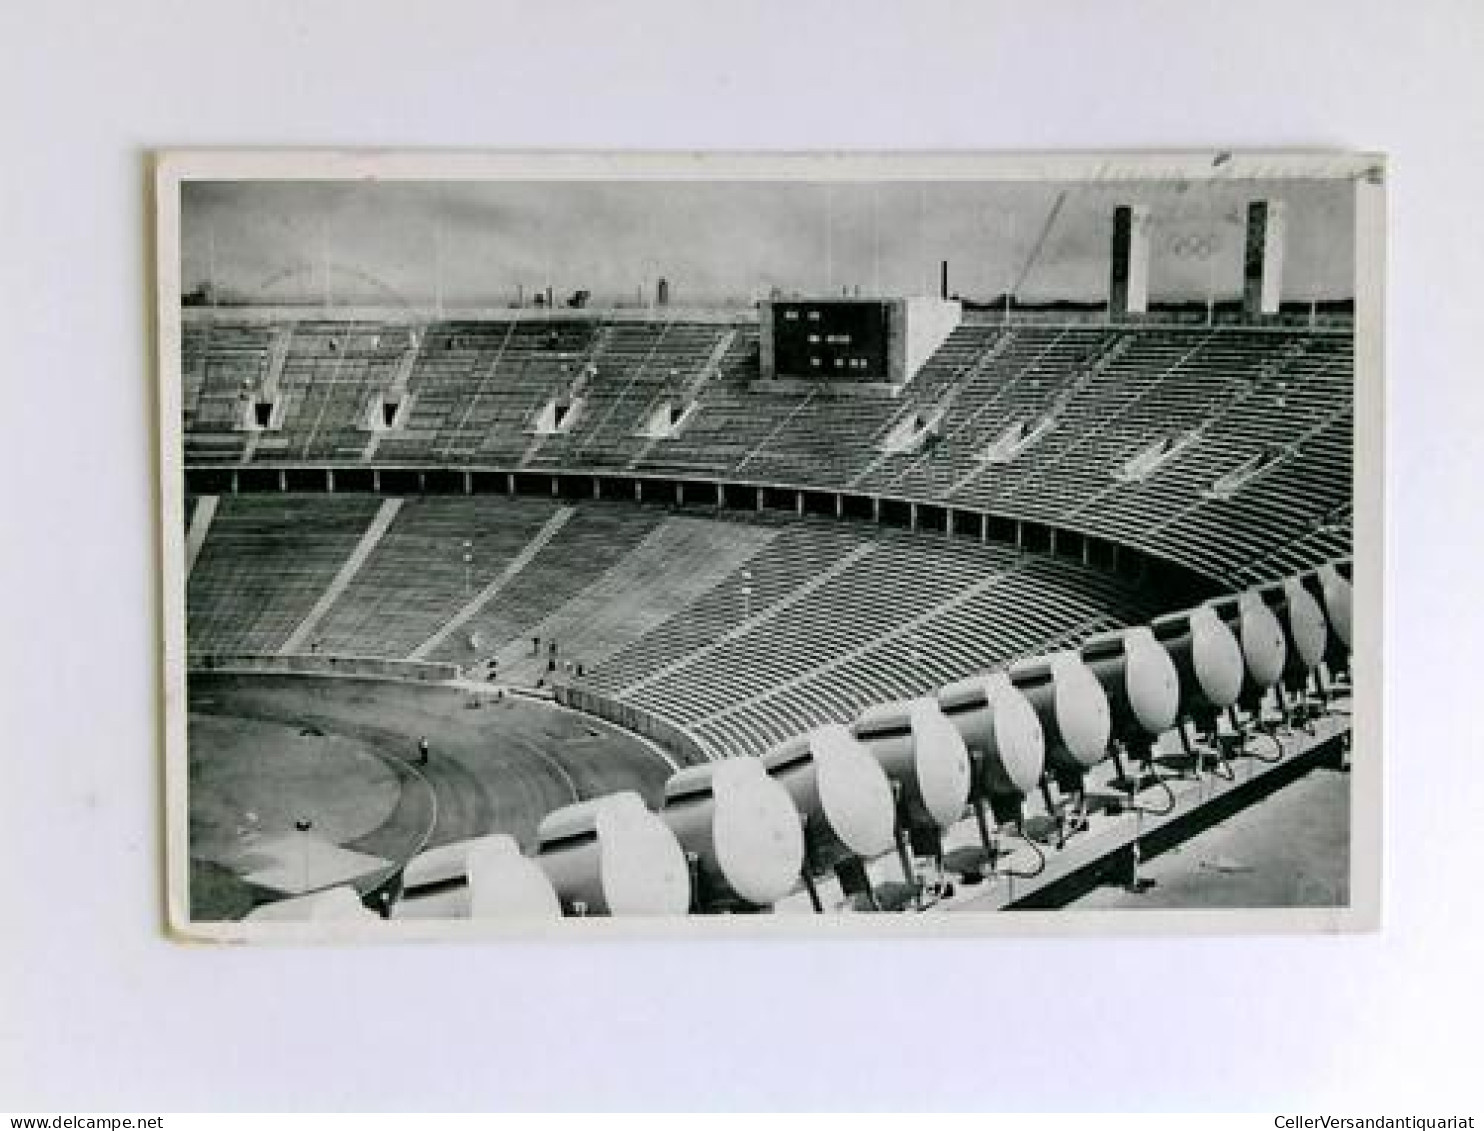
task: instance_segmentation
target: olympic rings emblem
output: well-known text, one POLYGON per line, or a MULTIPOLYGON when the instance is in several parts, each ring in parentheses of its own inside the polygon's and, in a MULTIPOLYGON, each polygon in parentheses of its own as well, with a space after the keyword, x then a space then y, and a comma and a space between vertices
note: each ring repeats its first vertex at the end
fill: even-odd
POLYGON ((1169 246, 1171 252, 1178 257, 1204 260, 1210 258, 1215 252, 1219 243, 1215 234, 1198 234, 1187 236, 1177 236, 1172 239, 1169 246))

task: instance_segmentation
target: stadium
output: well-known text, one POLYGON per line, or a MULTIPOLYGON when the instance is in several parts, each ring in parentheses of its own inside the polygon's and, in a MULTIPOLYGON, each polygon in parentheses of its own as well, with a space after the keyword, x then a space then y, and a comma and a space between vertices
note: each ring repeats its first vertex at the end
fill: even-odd
MULTIPOLYGON (((436 231, 434 299, 405 300, 367 234, 346 221, 345 250, 276 266, 221 185, 184 200, 179 359, 189 767, 190 919, 205 922, 715 914, 954 913, 1072 906, 1099 888, 1145 891, 1148 861, 1240 815, 1262 812, 1325 772, 1347 813, 1355 403, 1353 229, 1347 187, 1234 182, 1190 188, 1038 184, 970 200, 972 186, 909 187, 884 203, 879 186, 783 186, 787 203, 742 214, 730 191, 628 185, 649 228, 577 191, 564 223, 501 199, 436 231), (446 293, 487 267, 458 233, 519 223, 544 234, 535 252, 516 246, 501 299, 446 293), (592 267, 551 232, 603 224, 603 264, 592 267), (721 215, 740 228, 708 249, 699 234, 721 215), (733 293, 712 278, 741 258, 733 293)), ((1276 905, 1344 905, 1344 885, 1297 884, 1261 896, 1276 905)), ((1326 875, 1345 875, 1345 827, 1319 840, 1326 875)), ((1215 906, 1225 897, 1182 882, 1178 906, 1215 906)))

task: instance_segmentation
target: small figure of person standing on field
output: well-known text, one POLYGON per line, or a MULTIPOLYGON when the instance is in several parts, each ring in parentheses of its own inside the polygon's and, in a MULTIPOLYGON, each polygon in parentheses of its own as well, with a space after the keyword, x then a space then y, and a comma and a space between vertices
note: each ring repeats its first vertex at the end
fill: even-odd
POLYGON ((427 736, 419 737, 418 744, 418 764, 424 766, 428 765, 429 753, 429 744, 427 736))

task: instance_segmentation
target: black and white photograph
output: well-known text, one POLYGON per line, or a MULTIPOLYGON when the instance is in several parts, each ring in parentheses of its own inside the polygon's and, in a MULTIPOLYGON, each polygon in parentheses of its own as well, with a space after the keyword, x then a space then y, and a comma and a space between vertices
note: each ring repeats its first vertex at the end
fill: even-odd
POLYGON ((714 934, 1333 931, 1374 928, 1379 896, 1380 221, 1386 162, 1373 154, 1210 151, 1159 155, 495 154, 172 152, 157 157, 158 317, 170 926, 179 938, 398 939, 688 929, 714 934))

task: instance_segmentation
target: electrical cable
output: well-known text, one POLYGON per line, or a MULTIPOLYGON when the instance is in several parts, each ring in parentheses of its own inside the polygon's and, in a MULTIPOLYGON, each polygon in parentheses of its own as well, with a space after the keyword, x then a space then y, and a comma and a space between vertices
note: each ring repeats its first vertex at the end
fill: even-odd
POLYGON ((1265 764, 1274 764, 1281 761, 1286 751, 1282 743, 1275 734, 1265 731, 1258 731, 1255 737, 1269 739, 1274 745, 1277 751, 1276 756, 1266 757, 1253 750, 1248 750, 1252 757, 1265 764))
POLYGON ((1038 862, 1035 870, 1027 872, 1006 868, 1002 874, 1015 879, 1033 879, 1039 876, 1045 871, 1047 864, 1047 858, 1045 853, 1037 842, 1025 832, 1024 821, 1017 821, 1015 829, 1016 836, 1027 844, 1037 856, 1038 862))
POLYGON ((1155 782, 1163 791, 1168 799, 1167 805, 1157 809, 1141 803, 1132 804, 1131 809, 1152 816, 1165 816, 1174 811, 1178 803, 1174 793, 1167 779, 1161 775, 1152 759, 1148 764, 1150 773, 1155 782))

